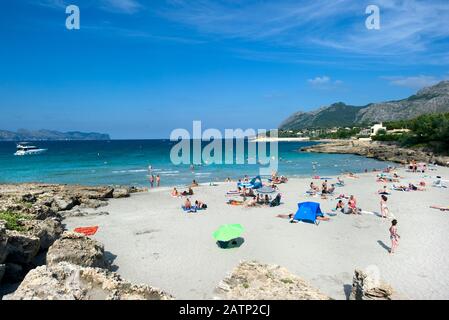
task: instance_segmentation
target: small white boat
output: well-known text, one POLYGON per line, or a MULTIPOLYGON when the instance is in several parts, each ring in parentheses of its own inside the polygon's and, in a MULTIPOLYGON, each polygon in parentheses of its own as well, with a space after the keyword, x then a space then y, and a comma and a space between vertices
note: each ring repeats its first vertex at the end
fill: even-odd
POLYGON ((30 155, 39 154, 44 152, 48 149, 42 149, 35 146, 30 145, 26 142, 22 142, 18 144, 17 145, 17 150, 14 154, 14 155, 19 156, 30 155))

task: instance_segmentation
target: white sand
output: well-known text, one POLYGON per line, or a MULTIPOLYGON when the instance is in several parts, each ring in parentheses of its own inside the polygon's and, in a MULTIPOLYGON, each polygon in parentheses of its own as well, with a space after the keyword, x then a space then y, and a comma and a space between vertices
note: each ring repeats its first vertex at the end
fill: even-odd
MULTIPOLYGON (((356 267, 365 268, 373 264, 379 268, 382 279, 391 284, 402 297, 420 299, 449 299, 449 212, 430 209, 430 205, 449 205, 449 189, 439 189, 429 186, 425 192, 393 192, 388 201, 390 209, 398 220, 398 232, 402 237, 397 253, 392 256, 386 251, 390 245, 388 229, 391 223, 371 214, 357 216, 340 214, 327 222, 321 222, 319 226, 303 223, 294 224, 274 216, 295 212, 299 201, 320 201, 323 212, 330 212, 337 200, 305 197, 304 193, 312 179, 296 179, 280 186, 284 204, 275 208, 248 208, 226 205, 225 192, 235 188, 235 183, 226 183, 216 187, 204 186, 195 189, 194 199, 205 201, 210 208, 198 214, 187 214, 181 210, 182 200, 171 197, 167 189, 134 195, 130 198, 111 200, 109 206, 100 210, 107 210, 111 215, 77 218, 71 218, 65 221, 69 230, 80 226, 99 225, 99 232, 93 237, 105 244, 105 249, 117 256, 114 263, 118 268, 118 273, 131 282, 145 283, 164 289, 179 299, 209 299, 214 297, 214 287, 242 260, 257 260, 263 263, 278 264, 303 278, 333 298, 344 299, 352 281, 353 272, 356 267), (241 223, 245 228, 243 245, 239 248, 225 250, 218 248, 211 234, 219 225, 228 223, 241 223)), ((347 186, 337 189, 337 193, 355 194, 362 210, 379 212, 379 197, 376 192, 383 184, 375 182, 375 173, 362 174, 360 179, 345 178, 347 186)), ((399 174, 405 177, 401 183, 425 181, 429 184, 435 179, 429 178, 421 179, 425 175, 408 173, 401 169, 399 174)), ((438 171, 430 171, 427 175, 449 177, 449 168, 439 168, 438 171)))

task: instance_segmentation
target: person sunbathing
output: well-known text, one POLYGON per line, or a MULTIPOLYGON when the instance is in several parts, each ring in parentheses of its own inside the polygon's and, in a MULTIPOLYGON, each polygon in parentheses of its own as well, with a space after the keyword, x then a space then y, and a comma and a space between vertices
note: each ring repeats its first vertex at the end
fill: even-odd
POLYGON ((205 209, 207 208, 207 204, 203 203, 202 201, 196 200, 195 202, 195 206, 199 209, 205 209))
POLYGON ((355 173, 349 172, 348 175, 348 177, 358 179, 359 177, 354 174, 355 173))
POLYGON ((335 209, 336 211, 340 211, 343 212, 345 206, 342 200, 339 200, 337 204, 335 209))
POLYGON ((193 195, 194 193, 191 187, 189 187, 188 191, 183 191, 181 194, 182 196, 193 195))
POLYGON ((171 193, 171 196, 174 197, 178 197, 179 195, 179 193, 177 189, 175 188, 174 188, 171 193))
POLYGON ((270 203, 269 196, 267 195, 265 195, 264 202, 264 204, 268 205, 270 203))
POLYGON ((359 214, 359 208, 357 206, 357 202, 356 198, 352 195, 351 195, 349 200, 348 202, 348 206, 352 214, 359 214))
POLYGON ((314 185, 314 184, 312 181, 310 184, 310 190, 313 191, 320 191, 319 187, 314 185))
POLYGON ((407 186, 401 185, 398 186, 394 185, 393 184, 393 189, 397 191, 410 191, 410 190, 407 186))
POLYGON ((425 191, 425 189, 421 187, 415 186, 414 184, 410 183, 409 184, 408 189, 412 191, 425 191))
POLYGON ((378 190, 378 194, 381 195, 388 195, 390 194, 387 189, 387 186, 385 185, 384 184, 383 188, 378 190))
POLYGON ((191 202, 189 198, 188 197, 185 201, 184 205, 184 209, 186 210, 190 210, 192 207, 191 202))
POLYGON ((346 185, 345 184, 344 181, 339 178, 341 177, 337 177, 337 185, 342 186, 346 185))
POLYGON ((328 188, 327 193, 329 194, 333 194, 335 190, 335 185, 333 184, 330 185, 332 186, 328 188))
POLYGON ((197 187, 200 185, 195 181, 197 180, 193 180, 191 186, 192 187, 197 187))
POLYGON ((244 204, 246 205, 244 206, 250 207, 254 207, 258 205, 258 203, 257 198, 252 198, 244 204))

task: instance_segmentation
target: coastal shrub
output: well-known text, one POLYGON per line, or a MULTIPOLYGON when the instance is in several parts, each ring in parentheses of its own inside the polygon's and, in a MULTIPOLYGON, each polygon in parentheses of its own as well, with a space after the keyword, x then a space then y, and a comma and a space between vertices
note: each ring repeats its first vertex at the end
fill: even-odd
POLYGON ((372 137, 371 136, 372 140, 379 141, 385 141, 383 142, 392 141, 400 142, 404 139, 405 135, 403 134, 378 134, 372 137))
POLYGON ((29 216, 18 213, 16 213, 7 211, 5 212, 0 212, 0 220, 2 220, 6 221, 6 229, 10 230, 23 231, 23 227, 20 225, 19 220, 30 220, 29 216))

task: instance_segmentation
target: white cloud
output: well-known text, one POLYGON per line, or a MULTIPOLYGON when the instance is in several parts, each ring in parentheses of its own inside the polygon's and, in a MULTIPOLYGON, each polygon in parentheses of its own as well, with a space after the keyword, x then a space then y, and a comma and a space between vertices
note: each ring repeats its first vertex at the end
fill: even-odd
POLYGON ((388 80, 391 85, 409 88, 415 89, 419 89, 430 86, 434 85, 443 80, 443 78, 438 78, 434 76, 419 75, 417 76, 411 76, 405 77, 401 76, 385 77, 382 78, 388 80))
POLYGON ((333 80, 328 76, 317 76, 316 78, 310 79, 307 80, 309 84, 315 87, 328 89, 333 88, 342 84, 343 84, 343 81, 339 80, 333 80))
POLYGON ((320 85, 327 84, 331 81, 330 77, 326 76, 321 76, 323 77, 316 77, 313 79, 309 79, 308 82, 313 85, 320 85))

